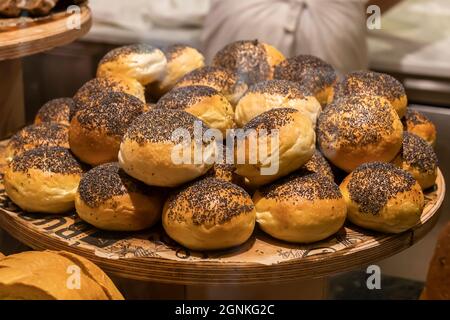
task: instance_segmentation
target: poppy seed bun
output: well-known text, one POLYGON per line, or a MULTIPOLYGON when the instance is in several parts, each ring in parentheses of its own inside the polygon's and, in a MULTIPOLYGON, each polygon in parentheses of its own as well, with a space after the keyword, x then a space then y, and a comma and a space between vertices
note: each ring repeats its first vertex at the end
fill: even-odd
POLYGON ((57 123, 68 126, 70 123, 70 119, 74 112, 75 106, 74 100, 71 98, 57 98, 49 101, 42 106, 37 113, 35 117, 34 124, 38 125, 44 123, 57 123))
POLYGON ((310 120, 296 109, 286 108, 277 108, 265 112, 248 122, 243 128, 245 132, 255 132, 257 135, 248 135, 241 141, 237 141, 235 154, 236 158, 236 173, 247 178, 250 186, 258 186, 269 183, 292 172, 304 165, 307 161, 311 159, 315 149, 315 133, 310 120), (245 150, 245 159, 239 159, 241 152, 245 150), (257 163, 252 163, 252 155, 257 163), (266 147, 266 152, 261 152, 262 150, 266 147), (272 145, 274 141, 279 145, 272 145), (245 147, 242 150, 241 143, 245 147), (251 142, 256 139, 255 143, 251 142))
POLYGON ((405 114, 407 106, 407 97, 403 85, 393 77, 387 74, 380 73, 369 71, 358 71, 347 74, 344 79, 336 84, 333 92, 333 96, 330 96, 330 101, 344 97, 355 95, 373 95, 380 96, 389 101, 398 114, 401 119, 405 114))
POLYGON ((68 126, 55 123, 43 123, 39 125, 30 125, 17 132, 9 141, 6 149, 5 156, 7 161, 11 161, 13 157, 19 155, 28 150, 42 146, 58 146, 66 148, 69 148, 69 138, 68 134, 69 130, 68 126))
POLYGON ((321 105, 313 95, 304 90, 296 83, 284 80, 269 80, 253 85, 240 100, 236 106, 235 117, 237 125, 241 127, 260 114, 271 109, 278 108, 291 108, 296 109, 310 118, 315 127, 317 118, 321 110, 321 105))
POLYGON ((183 110, 201 119, 208 127, 220 130, 225 138, 227 129, 230 129, 234 127, 234 113, 233 108, 226 98, 213 88, 205 86, 186 86, 188 87, 175 88, 161 98, 156 105, 155 108, 164 109, 174 109, 183 110))
POLYGON ((196 139, 194 135, 194 130, 199 130, 201 135, 208 128, 200 119, 182 110, 164 109, 153 109, 137 118, 128 129, 122 141, 118 158, 121 168, 131 176, 150 185, 165 187, 174 187, 194 179, 206 173, 213 165, 215 153, 215 144, 196 143, 196 139), (195 159, 197 145, 197 150, 202 146, 201 159, 195 159), (173 134, 180 134, 177 139, 173 139, 173 134))
POLYGON ((139 81, 143 85, 147 85, 158 80, 165 70, 167 62, 165 55, 162 51, 147 44, 136 44, 120 47, 112 50, 103 57, 99 63, 97 71, 97 77, 103 77, 119 75, 139 81))
POLYGON ((361 165, 343 180, 340 186, 341 191, 346 201, 348 210, 348 217, 351 222, 361 227, 377 231, 392 233, 399 233, 409 229, 419 222, 424 206, 424 198, 421 187, 413 177, 407 172, 396 167, 389 163, 374 162, 361 165))
POLYGON ((275 238, 289 242, 308 243, 322 240, 336 233, 343 225, 346 218, 347 207, 338 186, 328 178, 318 174, 309 174, 304 176, 293 175, 266 186, 257 191, 253 197, 256 210, 256 219, 261 229, 275 238))
POLYGON ((437 176, 438 159, 431 145, 418 136, 404 131, 403 138, 403 146, 398 156, 394 159, 393 163, 402 169, 410 173, 417 181, 421 186, 423 190, 433 186, 435 183, 437 176))
POLYGON ((335 71, 332 66, 317 57, 308 55, 300 55, 283 61, 275 68, 274 75, 274 79, 281 79, 299 83, 306 90, 313 93, 321 105, 324 106, 328 103, 329 96, 333 94, 333 87, 337 80, 337 76, 335 71))
POLYGON ((60 147, 40 147, 25 152, 13 159, 6 169, 4 179, 5 191, 12 201, 25 211, 50 213, 54 214, 63 213, 73 209, 75 194, 83 171, 80 164, 67 149, 60 147))
POLYGON ((82 161, 91 165, 98 165, 104 163, 117 161, 117 157, 122 137, 135 118, 142 114, 145 108, 145 104, 135 97, 124 93, 114 92, 110 92, 101 96, 90 105, 78 110, 71 122, 69 133, 69 137, 70 147, 73 153, 82 161))
POLYGON ((121 231, 136 231, 148 228, 155 224, 160 219, 162 206, 161 195, 151 188, 129 176, 119 167, 118 163, 108 163, 96 167, 84 174, 80 182, 78 190, 75 197, 75 204, 76 210, 81 219, 89 223, 102 230, 121 231))
POLYGON ((334 181, 334 175, 330 165, 328 162, 320 152, 320 151, 316 150, 310 160, 303 165, 299 170, 303 172, 310 173, 315 173, 319 174, 328 178, 332 181, 334 181))
POLYGON ((244 178, 236 173, 236 166, 233 157, 232 153, 232 149, 230 149, 227 156, 227 147, 223 144, 219 144, 217 152, 222 153, 222 157, 216 159, 212 168, 207 172, 206 176, 215 178, 219 179, 236 184, 240 186, 244 186, 245 184, 244 178))
POLYGON ((255 209, 250 196, 240 187, 228 182, 212 178, 205 178, 190 184, 175 192, 169 197, 164 206, 162 220, 164 229, 170 237, 182 245, 193 250, 213 250, 230 248, 241 244, 248 240, 253 232, 255 224, 255 209))
POLYGON ((233 106, 236 105, 239 100, 248 88, 247 84, 238 80, 237 76, 230 71, 224 68, 209 66, 205 66, 192 71, 183 77, 177 82, 176 87, 182 87, 196 85, 208 86, 213 88, 219 92, 227 98, 233 106))
POLYGON ((319 117, 317 126, 318 144, 323 155, 335 165, 346 172, 350 172, 362 163, 378 161, 391 162, 401 149, 403 129, 401 122, 397 114, 388 101, 382 97, 361 95, 340 99, 326 108, 319 117))
POLYGON ((436 142, 436 138, 437 134, 435 125, 423 114, 415 110, 407 109, 405 116, 403 120, 404 128, 407 131, 420 137, 426 141, 431 145, 434 146, 436 142))

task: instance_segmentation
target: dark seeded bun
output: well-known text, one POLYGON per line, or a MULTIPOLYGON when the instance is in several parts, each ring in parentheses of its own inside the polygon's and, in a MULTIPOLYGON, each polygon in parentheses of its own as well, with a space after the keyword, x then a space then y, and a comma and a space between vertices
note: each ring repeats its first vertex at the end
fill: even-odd
POLYGON ((49 101, 42 106, 39 110, 35 117, 34 124, 38 125, 44 123, 57 123, 69 126, 71 117, 74 113, 75 107, 75 101, 71 98, 57 98, 49 101))
POLYGON ((410 109, 407 109, 405 116, 403 119, 404 128, 405 130, 422 138, 426 141, 433 146, 436 144, 436 140, 437 134, 436 128, 432 121, 428 119, 425 115, 418 111, 410 109))

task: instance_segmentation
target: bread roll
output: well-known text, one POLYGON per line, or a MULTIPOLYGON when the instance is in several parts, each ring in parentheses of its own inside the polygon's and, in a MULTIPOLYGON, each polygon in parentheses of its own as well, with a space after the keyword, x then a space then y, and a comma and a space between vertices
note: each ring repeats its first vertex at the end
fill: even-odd
POLYGON ((328 162, 320 152, 320 151, 316 150, 310 160, 303 165, 299 170, 300 171, 306 173, 315 173, 319 174, 328 178, 332 181, 334 181, 334 175, 330 165, 328 162))
POLYGON ((122 295, 107 275, 98 267, 87 259, 65 251, 31 251, 8 256, 0 261, 0 300, 124 300, 122 295))
POLYGON ((215 155, 216 144, 204 144, 193 135, 196 129, 201 136, 208 128, 200 119, 182 110, 164 109, 154 109, 140 116, 128 129, 120 145, 119 160, 120 166, 131 176, 150 185, 165 187, 174 187, 194 179, 206 173, 213 166, 215 155), (199 158, 195 158, 197 153, 199 158))
POLYGON ((218 152, 222 152, 222 156, 217 158, 212 168, 207 172, 207 176, 212 177, 236 184, 240 186, 244 186, 245 182, 244 177, 240 176, 241 175, 236 174, 236 167, 233 156, 233 151, 234 150, 230 149, 227 156, 227 149, 225 145, 218 145, 218 152))
POLYGON ((66 148, 69 148, 68 127, 64 125, 55 123, 43 123, 40 125, 31 125, 26 127, 14 134, 8 143, 5 153, 5 157, 8 162, 12 160, 16 156, 21 154, 26 151, 42 146, 58 146, 66 148))
POLYGON ((435 125, 423 114, 418 111, 407 108, 405 116, 403 119, 404 129, 407 131, 420 137, 426 141, 433 146, 436 144, 436 138, 437 134, 435 125))
POLYGON ((145 104, 135 97, 124 93, 114 92, 110 92, 101 96, 90 105, 80 109, 76 113, 71 122, 69 133, 69 141, 72 152, 82 161, 91 165, 98 165, 104 163, 117 161, 120 144, 123 136, 128 128, 135 119, 144 112, 145 104))
POLYGON ((70 123, 71 116, 74 114, 75 106, 74 100, 71 98, 57 98, 49 101, 42 106, 39 110, 35 117, 34 124, 38 125, 44 123, 57 123, 68 126, 70 123))
POLYGON ((424 206, 424 197, 421 187, 413 177, 407 172, 396 167, 388 163, 374 162, 361 165, 345 178, 340 187, 342 193, 346 201, 348 210, 348 217, 351 222, 361 227, 377 231, 389 233, 401 233, 411 228, 419 222, 424 206))
POLYGON ((257 221, 261 229, 275 238, 290 242, 309 243, 325 239, 338 231, 343 225, 346 218, 347 207, 338 186, 328 178, 319 174, 295 175, 295 174, 263 187, 255 193, 253 200, 255 204, 257 221))
POLYGON ((97 77, 103 77, 119 75, 137 80, 143 85, 147 85, 158 80, 165 70, 167 63, 166 57, 162 51, 156 48, 146 44, 137 44, 120 47, 112 50, 103 57, 99 63, 97 70, 97 77))
POLYGON ((237 125, 242 127, 251 120, 262 113, 271 109, 278 108, 291 108, 296 109, 310 118, 315 127, 317 118, 321 110, 321 106, 315 97, 310 93, 304 90, 296 83, 284 80, 269 80, 253 85, 240 100, 236 107, 235 117, 237 125))
POLYGON ((13 158, 6 169, 4 179, 5 190, 9 198, 17 205, 25 211, 57 214, 66 212, 74 208, 74 200, 76 191, 83 172, 82 167, 78 161, 73 157, 69 150, 61 147, 40 147, 25 152, 22 154, 13 158))
POLYGON ((319 117, 317 126, 318 142, 321 151, 326 158, 335 165, 346 172, 350 172, 361 164, 374 161, 391 162, 401 149, 403 129, 401 122, 397 114, 388 101, 382 97, 361 95, 340 99, 326 108, 319 117))
POLYGON ((240 187, 231 183, 212 178, 205 178, 190 184, 176 191, 169 197, 164 206, 162 219, 164 229, 170 237, 182 245, 193 250, 213 250, 230 248, 241 244, 248 240, 253 231, 255 223, 255 209, 250 196, 240 187))

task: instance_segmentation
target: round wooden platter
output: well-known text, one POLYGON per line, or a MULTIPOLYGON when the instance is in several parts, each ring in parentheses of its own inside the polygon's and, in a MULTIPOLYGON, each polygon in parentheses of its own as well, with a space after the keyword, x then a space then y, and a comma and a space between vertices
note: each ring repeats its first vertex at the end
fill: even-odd
MULTIPOLYGON (((438 218, 438 210, 442 203, 445 193, 445 182, 439 170, 435 188, 426 192, 426 205, 420 221, 414 228, 401 234, 391 235, 372 232, 347 224, 335 235, 323 241, 307 245, 290 244, 276 240, 257 230, 248 242, 236 249, 211 252, 193 252, 180 246, 169 238, 160 225, 142 232, 130 233, 116 233, 100 231, 80 220, 75 213, 59 216, 23 212, 13 204, 6 195, 2 184, 3 176, 0 174, 0 226, 18 240, 35 249, 66 250, 86 257, 112 275, 124 278, 163 283, 191 285, 225 285, 271 283, 319 278, 373 263, 408 248, 424 236, 431 230, 438 218)), ((0 144, 0 159, 4 159, 2 152, 5 142, 0 144)))
POLYGON ((88 32, 92 24, 91 12, 87 4, 79 5, 80 11, 75 13, 64 11, 56 12, 44 17, 36 18, 29 18, 25 17, 12 19, 0 19, 0 60, 6 60, 15 59, 34 54, 73 42, 88 32), (79 21, 79 25, 74 25, 74 22, 79 21))

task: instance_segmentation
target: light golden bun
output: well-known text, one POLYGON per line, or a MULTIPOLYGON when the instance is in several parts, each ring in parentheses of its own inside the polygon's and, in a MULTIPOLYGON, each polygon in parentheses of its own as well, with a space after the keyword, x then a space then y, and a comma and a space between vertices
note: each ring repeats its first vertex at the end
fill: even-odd
POLYGON ((183 110, 201 119, 208 127, 220 130, 224 138, 226 135, 226 131, 234 127, 234 113, 233 108, 227 99, 216 90, 210 87, 204 86, 186 86, 188 87, 175 88, 161 98, 156 105, 155 108, 164 109, 172 109, 183 110))
POLYGON ((150 185, 165 187, 174 187, 194 179, 206 173, 213 165, 216 149, 214 144, 202 145, 202 159, 195 161, 194 157, 196 153, 194 148, 196 144, 194 134, 196 126, 203 132, 207 129, 204 123, 194 116, 182 110, 164 109, 154 109, 137 118, 128 129, 120 145, 119 160, 120 166, 131 176, 150 185), (183 140, 191 151, 190 157, 187 153, 182 154, 183 140), (173 139, 172 135, 178 132, 182 138, 187 140, 173 139), (179 161, 174 161, 174 156, 179 156, 179 161))
POLYGON ((306 90, 313 93, 321 105, 324 106, 328 103, 329 96, 333 94, 333 87, 337 80, 337 76, 335 71, 332 66, 317 57, 308 55, 301 55, 284 60, 275 67, 274 75, 274 79, 281 79, 299 83, 306 90))
POLYGON ((404 117, 407 107, 407 97, 403 85, 393 77, 387 74, 380 73, 369 71, 356 71, 346 75, 342 81, 336 84, 333 94, 329 99, 330 104, 334 100, 336 100, 347 96, 360 95, 371 95, 380 96, 388 100, 397 113, 400 118, 404 117))
POLYGON ((39 125, 31 125, 26 127, 19 131, 10 139, 6 148, 5 155, 7 162, 11 161, 14 157, 19 155, 26 151, 42 146, 58 146, 66 148, 69 148, 69 140, 68 136, 69 128, 64 125, 56 123, 43 123, 39 125))
POLYGON ((419 222, 424 206, 424 198, 421 187, 413 177, 407 172, 396 167, 389 163, 374 162, 363 164, 344 179, 340 186, 341 191, 346 201, 348 210, 348 217, 351 222, 361 227, 377 231, 389 233, 400 233, 409 229, 419 222))
POLYGON ((97 77, 103 77, 119 75, 127 78, 131 78, 137 80, 143 85, 147 85, 158 80, 165 70, 167 63, 166 57, 162 51, 147 44, 137 44, 135 45, 130 45, 117 48, 111 51, 104 56, 99 63, 97 70, 97 77))
POLYGON ((256 192, 253 198, 255 204, 257 221, 261 229, 275 238, 289 242, 308 243, 322 240, 336 233, 344 224, 346 217, 347 207, 338 186, 328 178, 318 174, 308 174, 303 176, 294 174, 278 181, 273 184, 265 186, 256 192))
POLYGON ((121 140, 127 129, 136 118, 143 113, 145 106, 139 99, 125 93, 115 92, 110 92, 101 96, 90 105, 85 106, 77 111, 71 122, 69 133, 69 141, 72 152, 82 161, 91 165, 98 165, 104 163, 117 161, 117 157, 121 140))
POLYGON ((252 86, 239 101, 236 107, 235 118, 237 125, 241 127, 257 116, 266 111, 276 108, 294 108, 310 118, 314 126, 321 110, 321 105, 313 95, 305 91, 296 83, 285 80, 269 80, 258 83, 252 86))
POLYGON ((162 204, 160 193, 129 176, 119 167, 118 163, 109 163, 95 167, 83 175, 75 198, 75 204, 76 210, 81 219, 91 224, 100 229, 115 231, 139 231, 150 227, 160 220, 162 204))
POLYGON ((434 186, 437 176, 438 159, 431 145, 418 136, 404 131, 402 149, 398 156, 394 159, 393 163, 402 169, 410 173, 417 181, 421 186, 423 190, 434 186))
MULTIPOLYGON (((256 139, 257 143, 250 143, 255 139, 254 135, 247 135, 244 139, 243 144, 245 148, 245 160, 243 164, 240 158, 236 159, 236 173, 248 179, 249 186, 258 186, 269 183, 292 172, 304 165, 307 161, 311 159, 315 149, 315 133, 310 119, 295 109, 287 108, 276 108, 263 113, 246 124, 243 128, 245 132, 253 131, 257 133, 256 139), (263 168, 267 169, 271 166, 276 169, 278 165, 277 173, 263 171, 263 168), (260 147, 264 147, 267 146, 267 155, 260 151, 260 147), (273 130, 278 130, 278 140, 275 136, 271 136, 273 130), (251 159, 251 155, 255 155, 257 159, 257 163, 252 163, 251 159), (278 142, 278 147, 271 145, 273 141, 278 142)), ((238 157, 242 153, 239 141, 237 141, 235 155, 238 157)))
POLYGON ((238 79, 237 75, 226 69, 221 67, 205 66, 192 71, 183 77, 177 82, 176 87, 182 87, 196 85, 208 86, 214 88, 227 98, 234 107, 242 96, 247 91, 248 87, 246 83, 238 79))
POLYGON ((108 276, 98 267, 87 259, 71 253, 62 251, 31 251, 8 256, 0 261, 0 300, 123 300, 123 296, 115 286, 108 276), (75 279, 78 275, 79 271, 79 283, 75 279), (72 276, 75 281, 70 281, 72 276))
POLYGON ((435 125, 423 114, 417 111, 411 109, 407 109, 405 116, 403 120, 405 130, 420 137, 426 141, 433 146, 436 144, 436 138, 437 134, 435 125))
POLYGON ((167 65, 164 72, 159 80, 155 82, 150 86, 149 90, 152 96, 159 97, 171 90, 180 79, 188 73, 205 65, 204 56, 194 48, 187 46, 178 44, 170 46, 164 51, 167 61, 167 65))
POLYGON ((188 185, 173 193, 166 202, 164 206, 162 220, 164 229, 170 237, 182 245, 193 250, 213 250, 229 248, 239 245, 247 241, 253 232, 255 224, 255 208, 249 195, 240 187, 228 182, 212 178, 205 178, 188 185))
POLYGON ((381 97, 361 95, 340 99, 326 108, 319 117, 317 126, 318 142, 321 151, 326 158, 335 165, 346 172, 350 172, 361 164, 374 161, 391 162, 401 149, 403 130, 401 122, 397 114, 388 101, 381 97))
POLYGON ((75 101, 71 98, 57 98, 49 101, 42 106, 39 110, 35 117, 34 124, 38 125, 44 123, 57 123, 68 126, 70 123, 71 116, 73 115, 75 108, 75 101))
POLYGON ((76 191, 83 171, 81 166, 67 149, 59 147, 40 147, 25 152, 11 161, 6 169, 4 179, 5 190, 9 198, 23 210, 31 212, 40 212, 56 214, 66 212, 74 208, 74 200, 76 191))

